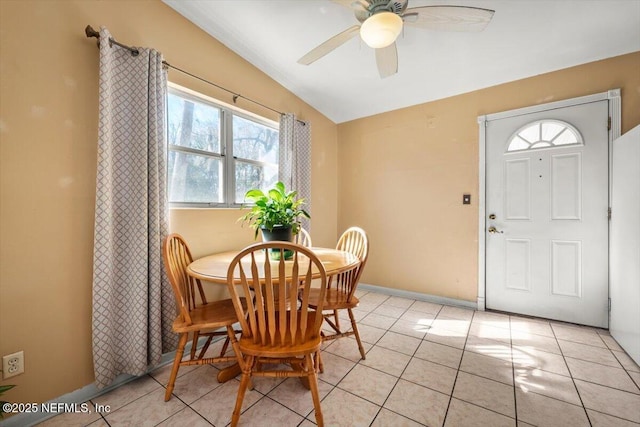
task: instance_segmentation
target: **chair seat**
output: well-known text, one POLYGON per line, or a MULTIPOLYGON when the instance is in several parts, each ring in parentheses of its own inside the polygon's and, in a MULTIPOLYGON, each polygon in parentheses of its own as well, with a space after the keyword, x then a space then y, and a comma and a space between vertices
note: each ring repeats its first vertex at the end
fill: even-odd
MULTIPOLYGON (((237 315, 231 299, 226 299, 207 303, 197 307, 189 312, 192 322, 191 324, 187 324, 180 314, 177 316, 173 323, 173 330, 178 333, 189 332, 205 329, 214 329, 237 323, 237 315)), ((246 300, 241 298, 243 306, 246 307, 246 300)))
MULTIPOLYGON (((326 298, 323 306, 323 310, 332 310, 354 308, 358 306, 359 301, 354 295, 349 302, 347 301, 348 293, 342 291, 334 288, 326 289, 326 298)), ((315 288, 311 290, 309 297, 309 306, 314 309, 318 306, 319 294, 319 290, 315 288)))
MULTIPOLYGON (((310 312, 307 321, 307 328, 306 332, 308 337, 302 344, 297 343, 292 340, 290 333, 285 334, 284 341, 281 340, 279 331, 276 331, 274 342, 266 344, 254 343, 252 337, 243 335, 239 341, 239 348, 243 354, 260 357, 267 357, 284 358, 302 356, 319 350, 323 338, 318 334, 314 337, 314 325, 316 316, 316 312, 310 312)), ((298 323, 301 315, 298 312, 298 323)))

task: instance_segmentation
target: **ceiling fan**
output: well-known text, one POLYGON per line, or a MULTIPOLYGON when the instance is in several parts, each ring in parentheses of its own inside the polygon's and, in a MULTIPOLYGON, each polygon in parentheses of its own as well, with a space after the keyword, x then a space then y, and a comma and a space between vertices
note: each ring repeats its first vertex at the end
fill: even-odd
POLYGON ((351 27, 332 37, 309 52, 298 60, 299 64, 308 65, 321 58, 354 37, 359 33, 363 41, 369 46, 375 49, 377 68, 382 79, 397 73, 398 67, 397 50, 395 41, 405 25, 420 28, 445 31, 476 32, 484 30, 492 18, 495 11, 481 8, 462 6, 428 6, 408 8, 408 0, 332 0, 335 2, 353 9, 355 17, 360 23, 351 27))

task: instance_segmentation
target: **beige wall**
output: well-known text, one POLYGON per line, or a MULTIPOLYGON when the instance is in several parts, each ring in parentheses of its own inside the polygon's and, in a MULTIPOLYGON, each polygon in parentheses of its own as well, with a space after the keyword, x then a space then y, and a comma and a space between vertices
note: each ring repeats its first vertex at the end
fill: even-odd
MULTIPOLYGON (((0 5, 0 264, 0 356, 24 349, 26 373, 0 383, 19 385, 3 397, 19 402, 45 401, 80 388, 94 381, 91 351, 91 303, 92 257, 98 105, 98 51, 95 40, 85 38, 84 29, 88 23, 97 29, 103 24, 122 43, 156 48, 173 64, 281 111, 293 112, 312 123, 313 155, 312 185, 314 241, 322 245, 334 245, 337 232, 337 126, 254 67, 243 60, 159 1, 23 1, 1 0, 0 5)), ((224 249, 241 247, 253 241, 252 231, 237 224, 239 210, 173 210, 171 214, 171 229, 185 235, 197 255, 224 249)), ((169 80, 230 103, 230 96, 171 70, 169 80)), ((278 120, 277 115, 239 100, 238 107, 278 120)))
POLYGON ((622 88, 622 127, 624 132, 640 123, 640 52, 630 54, 505 84, 441 100, 361 119, 339 125, 339 199, 338 230, 351 225, 360 225, 368 231, 371 242, 370 260, 363 274, 362 282, 394 288, 475 302, 477 296, 478 172, 478 116, 518 108, 622 88), (465 192, 472 195, 472 205, 462 205, 462 196, 465 192))

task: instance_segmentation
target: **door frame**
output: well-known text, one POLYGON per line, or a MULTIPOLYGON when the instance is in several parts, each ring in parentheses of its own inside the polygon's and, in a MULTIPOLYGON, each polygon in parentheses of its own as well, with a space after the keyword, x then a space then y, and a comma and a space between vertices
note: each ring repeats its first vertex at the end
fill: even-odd
MULTIPOLYGON (((611 206, 612 164, 612 142, 621 135, 621 96, 620 89, 612 89, 605 92, 548 103, 495 113, 478 116, 479 134, 479 162, 478 221, 478 279, 477 310, 484 311, 486 307, 486 225, 486 205, 485 201, 486 187, 486 128, 489 121, 545 111, 605 100, 609 100, 608 105, 610 122, 608 134, 609 168, 609 206, 611 206)), ((609 235, 611 224, 609 221, 609 235)), ((610 240, 609 242, 609 254, 610 252, 610 240)))

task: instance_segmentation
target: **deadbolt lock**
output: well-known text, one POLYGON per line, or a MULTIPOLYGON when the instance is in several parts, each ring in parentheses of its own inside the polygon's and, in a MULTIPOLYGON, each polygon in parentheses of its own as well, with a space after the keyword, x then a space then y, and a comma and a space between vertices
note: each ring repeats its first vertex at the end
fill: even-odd
POLYGON ((494 220, 496 219, 496 215, 494 214, 490 214, 489 217, 489 219, 494 220))

